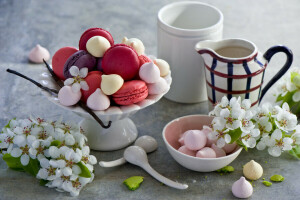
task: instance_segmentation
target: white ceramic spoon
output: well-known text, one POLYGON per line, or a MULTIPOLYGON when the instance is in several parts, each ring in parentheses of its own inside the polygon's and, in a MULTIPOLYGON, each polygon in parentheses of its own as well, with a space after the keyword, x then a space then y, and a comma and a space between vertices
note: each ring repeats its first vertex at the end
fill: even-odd
MULTIPOLYGON (((153 137, 146 135, 144 136, 142 136, 137 139, 134 144, 136 146, 142 147, 147 153, 150 153, 156 150, 158 146, 157 142, 153 137)), ((115 167, 126 163, 126 161, 123 156, 122 158, 112 161, 107 161, 109 162, 104 161, 100 161, 99 164, 102 167, 115 167)))
POLYGON ((187 184, 183 184, 176 182, 173 181, 161 175, 157 172, 149 165, 147 155, 144 149, 138 146, 131 146, 127 148, 124 153, 124 157, 126 160, 126 161, 130 163, 141 167, 142 168, 156 179, 164 184, 177 189, 187 189, 188 187, 188 185, 187 184))

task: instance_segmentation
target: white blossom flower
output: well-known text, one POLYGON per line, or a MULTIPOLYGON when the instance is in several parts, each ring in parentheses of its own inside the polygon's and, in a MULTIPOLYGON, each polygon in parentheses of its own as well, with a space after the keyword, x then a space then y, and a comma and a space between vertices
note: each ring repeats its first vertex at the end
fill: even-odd
POLYGON ((242 110, 241 108, 240 112, 237 110, 233 110, 230 112, 228 108, 224 108, 226 109, 221 110, 220 115, 221 118, 225 119, 226 123, 226 127, 229 129, 233 130, 239 127, 240 127, 241 123, 241 121, 239 119, 240 114, 241 116, 242 110))
POLYGON ((69 70, 70 74, 74 77, 73 78, 69 78, 64 81, 64 85, 67 85, 72 87, 73 92, 78 92, 81 90, 79 89, 85 90, 89 90, 89 86, 88 85, 84 79, 87 76, 88 72, 88 68, 82 68, 79 70, 80 69, 76 66, 72 66, 69 70))
POLYGON ((288 81, 285 79, 280 79, 277 84, 277 92, 278 96, 280 93, 283 97, 284 96, 286 95, 288 91, 286 82, 288 81))
POLYGON ((9 153, 12 151, 14 143, 13 141, 14 141, 15 134, 9 129, 11 128, 6 128, 6 131, 0 134, 0 149, 4 149, 5 148, 7 149, 6 152, 9 153))
POLYGON ((17 146, 18 147, 14 147, 11 152, 11 156, 17 158, 21 156, 20 160, 22 165, 25 166, 27 166, 29 162, 30 158, 35 159, 35 156, 30 153, 29 150, 31 145, 36 139, 34 136, 30 135, 26 137, 22 135, 15 136, 14 141, 14 142, 17 146))
POLYGON ((241 136, 243 144, 247 147, 250 148, 254 148, 256 145, 256 136, 257 138, 260 134, 260 131, 257 129, 252 129, 249 133, 243 132, 241 136))
POLYGON ((230 143, 231 141, 231 136, 226 132, 227 130, 226 128, 220 129, 216 129, 214 128, 212 132, 208 134, 208 138, 211 140, 217 140, 216 145, 220 148, 224 147, 226 143, 230 143))
POLYGON ((88 146, 84 146, 81 150, 82 151, 77 151, 81 156, 82 157, 81 160, 86 166, 89 170, 91 173, 93 170, 93 164, 94 166, 97 162, 97 160, 95 156, 91 155, 90 154, 90 148, 88 146))
POLYGON ((48 147, 50 146, 52 139, 52 135, 45 140, 35 140, 32 144, 29 150, 29 152, 32 156, 33 159, 38 158, 36 159, 40 160, 46 157, 49 157, 49 151, 48 147))
POLYGON ((249 99, 245 99, 242 101, 241 108, 245 110, 249 110, 251 107, 251 100, 249 99))
POLYGON ((261 117, 260 119, 259 117, 257 124, 256 124, 258 129, 260 130, 260 133, 262 137, 267 136, 268 136, 272 129, 272 124, 273 123, 269 122, 269 118, 267 117, 261 117))
POLYGON ((50 180, 50 181, 55 179, 61 175, 61 170, 50 165, 50 161, 48 159, 44 158, 40 160, 41 169, 39 171, 37 175, 37 178, 46 180, 50 180))
POLYGON ((245 111, 247 112, 242 112, 240 116, 239 117, 240 122, 241 120, 240 127, 242 132, 246 133, 250 133, 250 132, 255 126, 251 120, 253 116, 252 112, 249 110, 245 111))
POLYGON ((88 178, 80 177, 76 175, 72 175, 70 178, 71 181, 67 182, 66 183, 63 187, 64 190, 70 192, 71 196, 78 196, 80 191, 86 184, 90 182, 90 178, 88 178))
POLYGON ((287 111, 283 110, 277 114, 275 122, 279 129, 286 131, 291 131, 295 129, 297 124, 297 117, 293 114, 287 111))
POLYGON ((22 135, 22 134, 27 136, 31 134, 31 130, 32 126, 33 123, 28 119, 23 119, 25 120, 20 120, 19 122, 19 126, 15 127, 13 131, 15 133, 18 135, 22 135))
POLYGON ((287 151, 292 149, 292 148, 291 144, 293 143, 293 139, 286 137, 282 138, 282 131, 278 129, 276 129, 272 134, 268 143, 267 142, 268 150, 269 154, 275 157, 276 157, 280 156, 282 151, 287 151))

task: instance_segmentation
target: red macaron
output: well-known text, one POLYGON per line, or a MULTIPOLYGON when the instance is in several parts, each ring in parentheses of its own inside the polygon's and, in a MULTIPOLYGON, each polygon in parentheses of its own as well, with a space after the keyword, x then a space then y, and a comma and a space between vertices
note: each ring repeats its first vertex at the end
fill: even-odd
POLYGON ((112 96, 112 97, 116 104, 121 105, 129 105, 140 102, 141 101, 145 99, 148 95, 148 90, 147 86, 145 82, 141 80, 131 80, 133 81, 128 81, 124 83, 122 87, 115 93, 112 96))
POLYGON ((100 86, 102 79, 102 73, 99 71, 93 71, 89 72, 85 79, 89 87, 89 90, 85 91, 86 90, 81 90, 82 94, 81 100, 85 102, 86 102, 89 96, 95 92, 97 88, 100 88, 100 86))
POLYGON ((118 44, 109 48, 105 53, 102 60, 101 65, 102 69, 105 74, 117 74, 121 76, 125 81, 133 79, 135 77, 139 70, 140 64, 139 58, 137 52, 131 47, 127 45, 123 44, 118 44))
POLYGON ((146 63, 151 62, 153 61, 148 57, 147 56, 142 54, 142 55, 139 56, 140 66, 141 66, 146 63))
POLYGON ((82 50, 87 50, 86 48, 86 44, 88 40, 92 37, 97 36, 101 36, 105 38, 109 41, 110 45, 112 46, 114 45, 114 41, 112 36, 107 30, 100 28, 89 28, 91 29, 87 29, 81 36, 79 42, 79 49, 82 50))
POLYGON ((62 47, 64 48, 60 48, 54 55, 52 59, 52 67, 54 72, 61 80, 65 80, 66 79, 64 75, 64 67, 65 63, 71 55, 72 55, 78 51, 79 50, 74 47, 62 47))

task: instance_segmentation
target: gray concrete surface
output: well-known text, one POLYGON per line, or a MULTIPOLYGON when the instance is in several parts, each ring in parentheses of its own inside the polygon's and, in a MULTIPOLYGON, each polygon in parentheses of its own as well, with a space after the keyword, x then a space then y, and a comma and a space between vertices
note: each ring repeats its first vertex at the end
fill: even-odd
MULTIPOLYGON (((173 1, 167 0, 155 0, 143 1, 133 0, 89 1, 56 0, 48 1, 26 0, 0 0, 0 127, 3 127, 11 117, 24 118, 32 114, 50 119, 55 119, 61 115, 67 120, 81 121, 79 117, 70 112, 65 111, 50 103, 40 93, 39 89, 27 82, 5 72, 6 67, 12 68, 38 79, 42 66, 28 63, 27 56, 30 49, 38 43, 49 49, 52 56, 61 46, 77 46, 80 35, 86 29, 90 27, 102 27, 110 30, 117 43, 124 36, 140 38, 144 42, 148 54, 156 55, 156 15, 160 7, 173 1)), ((81 191, 80 196, 76 198, 69 197, 68 193, 62 193, 38 185, 38 180, 26 174, 7 169, 4 162, 0 159, 0 199, 137 199, 234 199, 231 193, 231 184, 242 175, 242 166, 247 162, 253 159, 262 164, 264 171, 263 177, 267 179, 274 174, 281 174, 286 178, 283 183, 274 184, 268 188, 263 185, 261 180, 254 182, 254 192, 251 199, 300 199, 300 175, 299 170, 300 162, 285 154, 278 158, 272 158, 267 153, 254 150, 247 152, 243 151, 240 155, 232 164, 236 169, 234 173, 222 176, 217 173, 200 173, 190 171, 182 167, 172 159, 162 141, 161 133, 165 124, 175 118, 191 114, 208 114, 208 102, 196 104, 179 104, 163 99, 154 105, 140 111, 132 117, 138 128, 139 135, 150 135, 158 139, 159 147, 157 151, 149 155, 149 163, 160 173, 174 180, 189 184, 189 189, 185 191, 180 191, 163 186, 138 167, 128 164, 116 168, 106 169, 95 166, 95 180, 81 191), (145 177, 144 181, 139 189, 135 191, 130 191, 121 183, 127 178, 134 175, 140 175, 145 177)), ((263 53, 271 46, 277 44, 284 44, 293 50, 295 57, 293 66, 299 66, 300 44, 299 34, 300 30, 300 2, 296 0, 279 1, 255 0, 244 1, 202 0, 216 6, 224 13, 224 38, 235 37, 245 38, 254 42, 263 53)), ((267 70, 266 77, 266 82, 275 74, 284 61, 284 56, 276 55, 267 70)), ((100 160, 109 160, 122 156, 123 150, 112 152, 92 152, 100 160)))

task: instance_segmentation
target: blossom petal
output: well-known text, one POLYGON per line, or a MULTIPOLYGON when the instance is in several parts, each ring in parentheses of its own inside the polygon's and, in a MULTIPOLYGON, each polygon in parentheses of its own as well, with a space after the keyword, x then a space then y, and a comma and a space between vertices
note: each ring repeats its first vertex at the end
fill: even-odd
POLYGON ((46 180, 48 176, 48 174, 47 169, 43 168, 41 168, 38 173, 37 175, 37 179, 38 178, 46 180))
POLYGON ((21 156, 22 152, 23 151, 19 148, 13 148, 11 152, 11 156, 16 158, 21 156))
POLYGON ((25 135, 19 135, 15 136, 13 140, 14 144, 18 145, 19 146, 25 146, 26 144, 26 140, 25 135))
POLYGON ((223 137, 225 137, 225 141, 228 145, 231 141, 231 136, 228 134, 227 134, 223 137))
POLYGON ((255 129, 251 130, 251 136, 253 137, 257 137, 261 134, 260 133, 259 129, 255 129))
POLYGON ((261 141, 259 142, 258 143, 256 146, 257 149, 259 150, 263 150, 267 147, 266 146, 265 142, 261 141))
POLYGON ((292 98, 294 102, 299 102, 300 100, 300 91, 297 91, 297 92, 293 94, 292 98))
POLYGON ((78 83, 74 83, 74 85, 73 83, 71 87, 73 92, 76 93, 80 91, 81 87, 82 86, 78 83))
POLYGON ((282 134, 281 130, 277 129, 272 133, 271 138, 274 140, 278 140, 282 138, 282 134))
POLYGON ((95 156, 91 155, 89 155, 89 164, 94 165, 97 163, 97 160, 95 156))
POLYGON ((81 81, 80 83, 82 90, 86 90, 85 91, 89 90, 89 87, 86 81, 81 81))
POLYGON ((279 147, 275 146, 276 147, 269 147, 268 150, 269 154, 275 157, 279 157, 281 154, 281 149, 279 147))
POLYGON ((78 165, 74 165, 72 168, 72 172, 75 174, 80 174, 81 172, 81 170, 79 166, 78 165))
POLYGON ((28 155, 27 154, 23 154, 25 155, 22 155, 20 160, 22 165, 25 166, 27 166, 29 162, 29 158, 30 159, 28 155))
POLYGON ((74 83, 74 79, 73 78, 69 78, 65 80, 64 83, 65 86, 69 86, 73 84, 74 83))
POLYGON ((65 176, 70 176, 72 173, 72 169, 69 167, 65 167, 62 171, 62 172, 64 175, 65 176))
POLYGON ((217 147, 221 148, 225 146, 225 139, 224 138, 220 138, 218 139, 216 145, 217 143, 217 147))
POLYGON ((249 138, 247 142, 248 144, 249 149, 250 148, 254 148, 256 144, 256 140, 253 138, 249 138))
POLYGON ((36 137, 32 135, 28 135, 27 137, 27 141, 29 145, 32 145, 33 142, 36 141, 36 137))
POLYGON ((88 68, 84 67, 86 68, 81 68, 79 72, 79 75, 81 78, 85 78, 87 76, 88 72, 88 68))
POLYGON ((49 168, 50 167, 49 160, 45 158, 40 160, 40 164, 42 168, 49 168))
POLYGON ((66 145, 70 145, 71 146, 75 144, 75 140, 73 136, 70 134, 66 134, 65 139, 65 141, 66 145))
POLYGON ((70 74, 74 77, 78 76, 79 74, 79 68, 76 66, 72 66, 69 70, 70 74))

